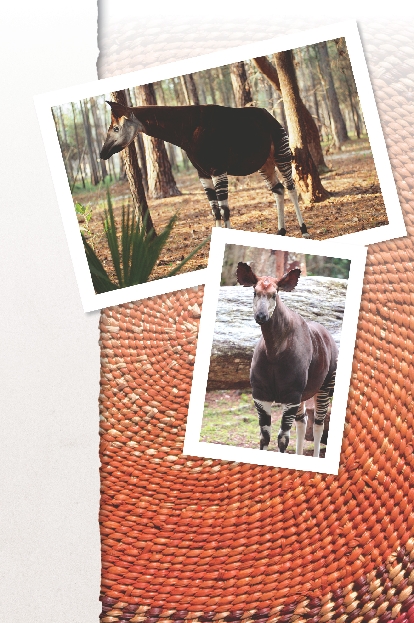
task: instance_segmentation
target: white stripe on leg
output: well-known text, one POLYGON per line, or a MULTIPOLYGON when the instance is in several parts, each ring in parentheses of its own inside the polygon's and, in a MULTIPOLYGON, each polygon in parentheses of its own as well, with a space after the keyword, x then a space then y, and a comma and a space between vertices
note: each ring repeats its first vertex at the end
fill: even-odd
POLYGON ((306 414, 306 407, 304 401, 300 407, 302 410, 303 416, 300 420, 296 420, 297 439, 296 444, 296 454, 301 455, 303 454, 305 437, 308 418, 306 414))
POLYGON ((315 424, 315 422, 313 426, 314 444, 314 452, 313 456, 315 457, 319 457, 320 453, 320 444, 324 428, 324 423, 320 424, 315 424))

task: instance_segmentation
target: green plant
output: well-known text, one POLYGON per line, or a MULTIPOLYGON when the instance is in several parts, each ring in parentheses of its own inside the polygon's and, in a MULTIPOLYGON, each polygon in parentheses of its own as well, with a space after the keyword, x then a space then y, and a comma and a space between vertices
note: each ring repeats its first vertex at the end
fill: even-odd
MULTIPOLYGON (((146 216, 142 219, 137 219, 134 212, 123 208, 120 241, 118 239, 118 232, 115 222, 112 203, 108 186, 107 188, 107 209, 105 213, 104 228, 117 279, 117 284, 111 280, 95 252, 82 233, 82 238, 95 291, 99 294, 113 290, 147 282, 150 275, 172 230, 177 219, 177 214, 172 217, 163 231, 157 236, 153 230, 146 232, 146 216)), ((205 245, 210 238, 209 236, 175 267, 166 276, 172 276, 178 273, 185 264, 205 245)))
POLYGON ((86 234, 90 234, 89 227, 89 223, 92 217, 92 209, 88 206, 84 206, 77 201, 75 204, 75 211, 78 216, 78 220, 81 224, 82 220, 79 219, 79 217, 83 217, 85 225, 79 227, 81 231, 84 235, 86 234))

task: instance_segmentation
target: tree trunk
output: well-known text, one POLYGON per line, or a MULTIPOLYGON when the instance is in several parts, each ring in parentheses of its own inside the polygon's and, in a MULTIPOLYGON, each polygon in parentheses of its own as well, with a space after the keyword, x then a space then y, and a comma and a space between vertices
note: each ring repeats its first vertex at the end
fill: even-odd
MULTIPOLYGON (((162 198, 181 195, 174 179, 164 142, 162 139, 151 137, 144 134, 145 151, 147 159, 147 165, 149 196, 152 198, 162 198)), ((144 106, 149 105, 157 105, 154 88, 152 84, 135 87, 135 94, 138 105, 144 106)))
MULTIPOLYGON (((90 100, 91 107, 94 124, 95 134, 96 140, 98 144, 103 145, 105 140, 104 133, 100 121, 97 109, 96 99, 92 97, 90 100)), ((104 180, 108 174, 106 163, 103 159, 100 159, 100 164, 101 168, 102 178, 104 180)))
POLYGON ((274 57, 284 103, 288 125, 290 146, 293 154, 296 181, 305 203, 324 201, 330 195, 322 185, 317 168, 308 148, 306 134, 306 126, 302 118, 304 106, 300 97, 291 51, 275 53, 274 57))
POLYGON ((212 102, 212 104, 216 105, 217 104, 217 100, 216 99, 213 78, 214 77, 211 70, 206 70, 205 74, 207 77, 207 83, 210 95, 212 102))
POLYGON ((190 97, 186 80, 184 75, 180 75, 180 80, 185 99, 186 106, 187 105, 191 105, 190 97))
MULTIPOLYGON (((82 181, 83 188, 85 188, 85 181, 81 165, 82 161, 83 155, 80 148, 79 138, 76 120, 76 115, 74 103, 71 103, 73 119, 75 134, 76 141, 78 154, 78 171, 80 172, 82 181)), ((77 173, 74 177, 73 188, 76 183, 77 173)))
POLYGON ((229 100, 229 96, 228 91, 226 87, 225 80, 225 78, 222 67, 218 67, 216 70, 218 81, 221 96, 222 100, 224 106, 230 106, 231 104, 229 100))
MULTIPOLYGON (((70 180, 71 187, 74 181, 74 176, 71 155, 71 148, 68 142, 66 128, 63 115, 61 106, 58 107, 60 120, 62 128, 65 145, 68 149, 66 155, 66 160, 68 168, 68 176, 70 180)), ((52 108, 52 113, 54 112, 52 108)), ((56 116, 53 114, 54 117, 56 116)), ((55 122, 56 124, 56 119, 55 122)))
POLYGON ((207 103, 206 95, 204 87, 204 79, 200 73, 197 76, 197 78, 196 85, 198 90, 197 91, 199 94, 199 100, 201 105, 206 105, 207 103))
POLYGON ((242 61, 232 64, 230 67, 232 84, 236 103, 236 107, 244 107, 253 102, 244 62, 242 61))
POLYGON ((349 139, 347 132, 346 125, 341 112, 338 99, 333 80, 326 41, 317 44, 319 55, 319 63, 326 93, 331 120, 332 130, 335 144, 338 149, 349 139))
POLYGON ((85 100, 83 104, 81 100, 80 104, 83 120, 88 152, 91 178, 91 183, 96 186, 100 182, 99 178, 97 166, 97 161, 96 152, 95 152, 92 134, 89 116, 89 113, 86 102, 85 100))
MULTIPOLYGON (((126 174, 128 179, 134 207, 136 214, 137 220, 141 217, 146 223, 146 232, 148 233, 152 230, 156 233, 148 207, 147 201, 143 184, 141 171, 139 167, 136 149, 134 140, 128 147, 121 152, 126 174)), ((127 99, 124 91, 111 92, 112 100, 127 107, 127 99)))
MULTIPOLYGON (((309 151, 317 167, 320 172, 325 172, 329 170, 325 162, 321 146, 319 132, 316 123, 311 114, 304 104, 299 93, 299 99, 300 115, 301 113, 305 125, 306 139, 309 151)), ((277 70, 266 57, 259 57, 252 59, 261 72, 265 75, 268 80, 277 91, 281 93, 280 83, 277 70)))
POLYGON ((194 105, 200 105, 200 102, 194 77, 192 73, 191 73, 186 76, 185 75, 187 85, 187 89, 192 101, 191 103, 194 105))

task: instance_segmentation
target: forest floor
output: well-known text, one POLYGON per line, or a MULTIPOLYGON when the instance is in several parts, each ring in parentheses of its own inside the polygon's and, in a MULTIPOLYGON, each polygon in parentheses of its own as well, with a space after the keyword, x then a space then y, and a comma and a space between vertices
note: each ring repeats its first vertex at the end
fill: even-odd
MULTIPOLYGON (((254 405, 251 392, 239 390, 219 390, 206 392, 205 404, 200 438, 200 442, 214 443, 239 447, 258 449, 259 445, 260 432, 257 412, 254 405)), ((282 405, 274 405, 272 409, 272 437, 269 450, 274 452, 278 451, 277 444, 277 435, 280 429, 282 410, 282 405)), ((290 440, 287 453, 295 455, 296 439, 296 427, 294 423, 291 430, 290 440)), ((305 456, 313 456, 314 443, 305 441, 304 452, 305 456)), ((325 457, 325 446, 321 445, 320 457, 325 457)))
MULTIPOLYGON (((300 203, 303 216, 312 239, 323 240, 388 224, 387 216, 368 139, 352 140, 344 146, 341 152, 326 155, 325 159, 330 171, 321 176, 322 183, 332 196, 320 203, 305 205, 300 203)), ((149 201, 149 207, 156 231, 160 232, 177 211, 179 217, 170 237, 150 278, 154 279, 164 277, 201 242, 210 235, 213 222, 209 206, 195 170, 191 169, 175 175, 177 185, 182 192, 181 196, 149 201)), ((232 228, 265 233, 277 233, 277 212, 272 195, 266 188, 260 175, 257 173, 247 177, 229 177, 229 200, 232 228)), ((89 223, 89 241, 111 277, 115 278, 109 251, 103 231, 102 219, 105 206, 105 189, 101 188, 95 193, 76 193, 73 199, 92 209, 92 217, 89 223)), ((111 185, 111 192, 116 220, 120 222, 123 206, 131 205, 128 182, 124 180, 111 185)), ((293 205, 286 194, 285 216, 287 236, 301 237, 293 205)), ((193 271, 207 267, 209 248, 208 242, 184 267, 181 272, 193 271)))

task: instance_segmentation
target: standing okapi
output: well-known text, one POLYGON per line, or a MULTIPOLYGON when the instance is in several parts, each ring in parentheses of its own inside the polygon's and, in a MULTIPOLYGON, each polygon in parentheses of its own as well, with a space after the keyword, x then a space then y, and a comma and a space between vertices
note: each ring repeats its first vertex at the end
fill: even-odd
POLYGON ((251 364, 250 377, 253 399, 259 416, 260 434, 260 449, 267 450, 270 441, 271 429, 271 406, 273 402, 284 403, 281 426, 278 436, 278 445, 280 452, 285 452, 289 443, 290 431, 295 418, 297 433, 296 454, 303 454, 303 450, 307 419, 304 402, 315 395, 315 417, 313 429, 314 439, 314 456, 319 457, 321 439, 330 398, 334 388, 338 350, 330 333, 319 323, 305 320, 299 314, 285 306, 278 294, 279 290, 289 292, 296 287, 300 274, 300 269, 296 268, 286 273, 279 279, 267 276, 257 277, 246 263, 239 262, 236 274, 240 285, 254 287, 253 311, 255 320, 261 326, 262 336, 255 348, 251 364))
POLYGON ((242 108, 232 108, 215 105, 127 107, 115 102, 107 101, 111 108, 111 123, 100 157, 105 160, 127 147, 139 132, 164 140, 182 148, 196 169, 212 210, 217 226, 221 226, 222 219, 226 227, 230 227, 230 213, 228 205, 228 175, 245 176, 259 171, 275 198, 278 211, 278 234, 286 235, 284 215, 284 191, 286 187, 294 205, 303 237, 310 238, 299 207, 297 192, 292 177, 292 156, 286 132, 277 120, 265 109, 252 107, 242 108), (276 173, 275 164, 283 177, 283 185, 279 180, 276 173))

